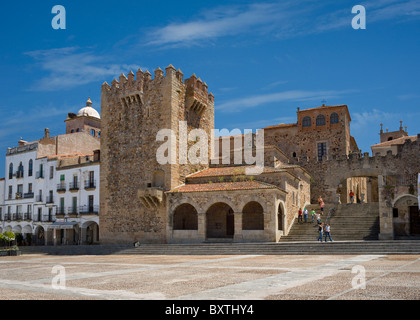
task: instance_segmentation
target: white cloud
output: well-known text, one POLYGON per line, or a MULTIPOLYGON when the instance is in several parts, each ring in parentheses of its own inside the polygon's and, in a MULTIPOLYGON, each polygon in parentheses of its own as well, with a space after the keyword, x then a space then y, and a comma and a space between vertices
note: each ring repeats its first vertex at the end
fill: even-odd
POLYGON ((133 65, 107 63, 108 58, 97 54, 92 51, 84 51, 76 47, 68 47, 66 48, 60 48, 27 52, 25 54, 35 59, 35 60, 47 74, 30 88, 34 91, 49 91, 67 89, 97 81, 104 81, 110 77, 116 77, 123 72, 126 73, 132 70, 137 70, 139 66, 133 65))
POLYGON ((288 91, 275 93, 249 96, 224 102, 220 104, 216 104, 215 109, 225 113, 239 112, 245 109, 254 108, 262 106, 265 104, 287 101, 318 101, 320 102, 324 99, 333 99, 349 93, 354 92, 354 90, 336 90, 314 91, 294 90, 288 91))
MULTIPOLYGON (((148 35, 147 45, 170 47, 200 45, 204 42, 227 36, 236 36, 244 34, 248 37, 267 34, 273 39, 285 39, 314 34, 345 28, 351 29, 351 21, 354 16, 351 12, 353 4, 342 5, 337 9, 337 1, 316 1, 308 0, 298 1, 287 0, 275 3, 257 3, 239 6, 223 6, 208 10, 204 13, 197 15, 187 22, 173 22, 159 28, 152 29, 148 35)), ((371 0, 358 3, 367 7, 367 24, 386 20, 399 21, 410 18, 415 19, 420 18, 420 2, 416 0, 371 0)))

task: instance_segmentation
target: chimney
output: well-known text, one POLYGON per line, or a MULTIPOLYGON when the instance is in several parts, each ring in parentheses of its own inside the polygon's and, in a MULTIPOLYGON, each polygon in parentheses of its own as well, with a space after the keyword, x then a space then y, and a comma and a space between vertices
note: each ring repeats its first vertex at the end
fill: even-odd
POLYGON ((45 138, 49 138, 50 137, 49 128, 45 128, 44 131, 44 136, 45 138))

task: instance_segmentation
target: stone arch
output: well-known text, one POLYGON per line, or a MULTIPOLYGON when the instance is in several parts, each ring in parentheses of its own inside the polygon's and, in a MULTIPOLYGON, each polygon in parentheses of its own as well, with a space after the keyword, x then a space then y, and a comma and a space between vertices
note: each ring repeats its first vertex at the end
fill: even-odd
POLYGON ((82 232, 82 243, 89 244, 91 244, 99 242, 99 226, 97 222, 88 220, 90 221, 88 221, 84 222, 81 227, 82 229, 86 229, 85 232, 82 232))
POLYGON ((228 205, 233 211, 234 212, 240 212, 240 211, 237 205, 227 197, 218 197, 216 202, 212 202, 203 207, 203 212, 207 212, 214 204, 219 203, 224 203, 228 205))
POLYGON ((243 208, 250 202, 256 202, 262 206, 263 210, 263 212, 268 212, 267 201, 255 195, 251 195, 251 196, 244 197, 244 198, 238 205, 239 208, 242 208, 241 212, 243 212, 243 208))
POLYGON ((43 227, 39 225, 39 226, 36 227, 34 231, 34 239, 35 245, 43 245, 45 244, 46 234, 44 227, 43 227))
POLYGON ((30 233, 31 235, 32 231, 32 227, 28 224, 22 227, 22 233, 27 234, 25 233, 30 233))
POLYGON ((206 211, 206 224, 207 228, 206 232, 207 238, 232 238, 234 234, 234 211, 232 207, 228 204, 224 202, 216 202, 211 205, 206 211))
POLYGON ((22 233, 22 227, 20 225, 16 225, 14 226, 13 226, 11 231, 15 233, 22 233))
POLYGON ((418 198, 416 196, 409 194, 403 194, 394 199, 392 203, 392 207, 396 207, 398 204, 398 202, 401 202, 404 198, 408 198, 412 200, 413 201, 413 205, 418 205, 418 198))
POLYGON ((277 213, 276 211, 277 219, 277 230, 280 231, 285 231, 285 219, 286 215, 284 203, 281 201, 280 201, 277 206, 277 213))
POLYGON ((250 201, 243 207, 242 214, 242 229, 245 230, 264 230, 264 210, 262 206, 259 202, 254 201, 250 201))
POLYGON ((188 203, 184 203, 176 207, 176 208, 173 212, 173 230, 198 230, 198 213, 195 207, 188 203))

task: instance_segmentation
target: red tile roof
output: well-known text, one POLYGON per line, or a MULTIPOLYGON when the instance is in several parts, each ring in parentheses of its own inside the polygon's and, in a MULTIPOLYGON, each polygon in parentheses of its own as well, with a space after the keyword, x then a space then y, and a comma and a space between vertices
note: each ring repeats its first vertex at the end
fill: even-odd
POLYGON ((184 192, 198 192, 215 191, 238 190, 266 189, 278 189, 276 186, 261 182, 257 181, 244 181, 242 182, 228 182, 216 183, 194 184, 189 184, 180 186, 168 191, 169 193, 184 192))
MULTIPOLYGON (((245 173, 245 169, 247 168, 251 168, 254 166, 235 166, 233 167, 223 167, 209 168, 204 170, 187 176, 187 178, 209 177, 216 176, 238 175, 244 175, 245 173)), ((267 173, 283 171, 275 168, 269 167, 265 167, 264 165, 263 169, 263 173, 267 173)))

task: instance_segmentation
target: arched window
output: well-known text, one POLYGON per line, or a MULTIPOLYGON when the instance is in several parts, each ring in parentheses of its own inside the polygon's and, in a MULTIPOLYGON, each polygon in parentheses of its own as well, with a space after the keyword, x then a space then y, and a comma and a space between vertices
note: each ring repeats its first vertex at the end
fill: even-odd
POLYGON ((311 125, 311 118, 308 116, 307 116, 303 118, 302 125, 304 127, 310 127, 311 125))
POLYGON ((325 116, 323 115, 318 115, 316 119, 316 126, 321 126, 325 125, 325 116))
POLYGON ((18 167, 17 176, 16 174, 17 178, 23 178, 24 168, 22 163, 21 161, 18 167))
POLYGON ((334 114, 333 112, 330 116, 330 124, 335 124, 339 122, 339 118, 338 114, 334 112, 334 114))
POLYGON ((31 158, 29 161, 28 176, 32 176, 33 174, 33 161, 31 158))
POLYGON ((9 168, 9 179, 12 179, 13 177, 13 163, 10 163, 9 168))

